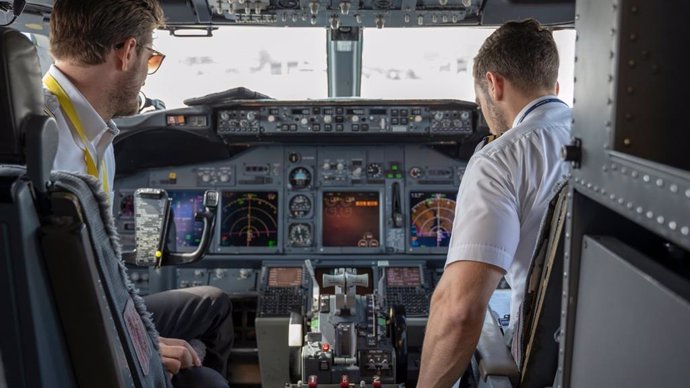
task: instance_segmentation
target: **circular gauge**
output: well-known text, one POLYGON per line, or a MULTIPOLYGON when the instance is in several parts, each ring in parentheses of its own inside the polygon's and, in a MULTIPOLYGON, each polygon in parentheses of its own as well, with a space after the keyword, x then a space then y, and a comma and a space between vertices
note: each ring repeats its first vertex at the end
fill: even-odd
POLYGON ((309 197, 300 194, 292 197, 290 201, 289 206, 290 213, 292 217, 304 217, 309 214, 312 208, 312 203, 309 197))
POLYGON ((307 224, 293 224, 289 226, 288 237, 288 245, 295 247, 308 247, 312 245, 312 235, 311 226, 307 224))
POLYGON ((235 192, 223 191, 222 196, 223 205, 221 225, 220 246, 240 247, 266 247, 271 248, 277 246, 277 237, 279 233, 278 212, 278 194, 274 192, 235 192))
POLYGON ((370 177, 379 177, 382 173, 382 169, 380 165, 376 163, 369 163, 367 167, 367 175, 370 177))
POLYGON ((119 215, 123 218, 130 218, 134 216, 134 209, 133 194, 128 194, 123 196, 120 202, 120 210, 119 215))
POLYGON ((449 194, 441 193, 411 193, 411 242, 412 246, 421 247, 439 247, 448 246, 452 229, 456 203, 449 194))
POLYGON ((309 186, 311 182, 311 174, 307 168, 299 167, 292 170, 289 175, 289 182, 293 189, 301 189, 305 188, 309 186))

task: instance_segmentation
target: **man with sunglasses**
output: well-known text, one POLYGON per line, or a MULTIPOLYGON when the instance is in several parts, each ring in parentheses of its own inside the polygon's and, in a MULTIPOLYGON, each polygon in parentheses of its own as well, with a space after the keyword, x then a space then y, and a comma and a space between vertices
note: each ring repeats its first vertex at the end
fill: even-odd
MULTIPOLYGON (((58 121, 59 143, 54 165, 55 170, 86 173, 98 179, 104 191, 112 202, 115 162, 112 141, 119 132, 111 118, 135 114, 138 110, 138 94, 147 76, 157 71, 165 56, 151 47, 153 30, 163 25, 163 14, 157 0, 55 0, 51 16, 51 49, 55 62, 44 77, 46 111, 58 121)), ((164 367, 170 376, 174 387, 228 387, 225 378, 233 334, 230 299, 223 291, 214 287, 194 287, 183 290, 172 290, 145 296, 144 300, 160 335, 158 344, 164 367), (203 362, 195 349, 186 341, 199 340, 207 346, 203 362)))

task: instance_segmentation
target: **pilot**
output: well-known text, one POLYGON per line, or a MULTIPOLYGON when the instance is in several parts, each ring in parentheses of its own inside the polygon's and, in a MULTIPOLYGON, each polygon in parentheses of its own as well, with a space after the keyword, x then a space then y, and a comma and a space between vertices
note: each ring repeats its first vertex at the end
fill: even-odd
POLYGON ((558 90, 557 78, 559 65, 558 52, 551 32, 532 19, 519 22, 507 22, 486 39, 475 58, 473 73, 476 99, 496 140, 486 144, 472 156, 459 189, 454 225, 443 275, 432 297, 431 309, 425 334, 418 387, 449 387, 458 380, 468 365, 479 339, 489 300, 503 275, 511 287, 511 316, 507 336, 514 330, 523 298, 526 278, 541 221, 558 182, 564 178, 567 166, 560 159, 560 149, 569 139, 571 109, 556 97, 558 90))
MULTIPOLYGON (((99 179, 112 202, 115 162, 112 142, 118 131, 112 117, 136 114, 138 106, 138 94, 148 74, 155 72, 162 63, 164 56, 152 47, 152 31, 163 24, 163 12, 156 0, 56 0, 51 17, 51 49, 55 62, 44 77, 46 107, 55 118, 59 128, 59 146, 53 169, 74 172, 87 173, 99 179)), ((181 290, 171 290, 144 297, 147 308, 153 315, 153 320, 160 335, 159 344, 162 361, 175 387, 227 387, 225 377, 233 336, 231 302, 225 293, 214 287, 197 287, 181 290), (206 345, 203 361, 197 351, 186 341, 199 340, 206 345)))

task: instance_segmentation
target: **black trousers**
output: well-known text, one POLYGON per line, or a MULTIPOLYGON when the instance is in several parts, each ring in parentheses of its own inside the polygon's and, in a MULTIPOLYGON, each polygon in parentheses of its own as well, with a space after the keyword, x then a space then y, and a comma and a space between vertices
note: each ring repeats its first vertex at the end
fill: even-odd
POLYGON ((183 289, 171 290, 152 294, 144 297, 147 308, 153 315, 153 321, 161 336, 182 339, 188 341, 195 339, 202 341, 206 346, 206 352, 203 365, 218 372, 222 376, 217 376, 213 372, 204 368, 191 368, 181 372, 173 378, 174 387, 221 387, 218 377, 222 377, 223 382, 227 374, 227 366, 233 341, 232 307, 229 296, 217 287, 203 286, 183 289), (186 384, 193 381, 192 385, 186 384))

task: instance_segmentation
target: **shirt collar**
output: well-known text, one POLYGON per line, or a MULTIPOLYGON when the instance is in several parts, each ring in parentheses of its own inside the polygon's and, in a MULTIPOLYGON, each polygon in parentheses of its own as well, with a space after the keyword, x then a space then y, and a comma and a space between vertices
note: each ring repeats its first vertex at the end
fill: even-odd
POLYGON ((516 127, 519 123, 520 120, 530 108, 541 101, 552 98, 557 98, 557 96, 553 95, 545 95, 547 96, 542 96, 537 98, 533 100, 524 107, 523 108, 516 116, 513 123, 511 128, 516 127))
POLYGON ((51 65, 48 71, 57 81, 64 90, 72 102, 82 123, 84 133, 89 141, 93 141, 103 135, 106 131, 110 131, 116 136, 119 132, 115 123, 110 119, 107 124, 90 103, 83 95, 72 83, 64 73, 58 69, 55 65, 51 65))

